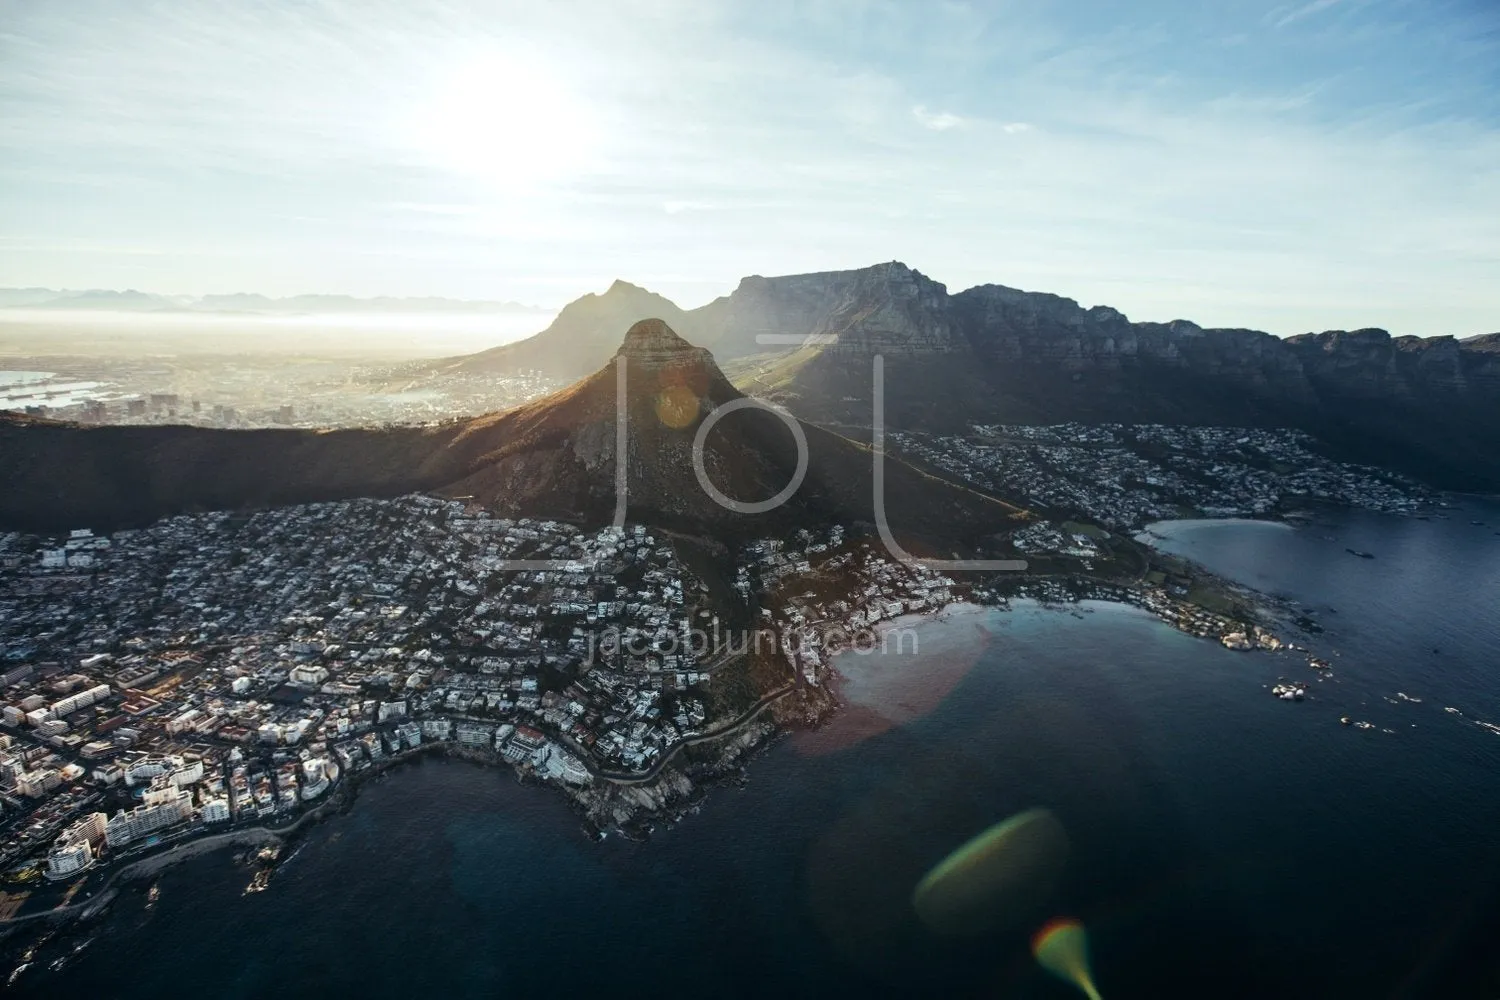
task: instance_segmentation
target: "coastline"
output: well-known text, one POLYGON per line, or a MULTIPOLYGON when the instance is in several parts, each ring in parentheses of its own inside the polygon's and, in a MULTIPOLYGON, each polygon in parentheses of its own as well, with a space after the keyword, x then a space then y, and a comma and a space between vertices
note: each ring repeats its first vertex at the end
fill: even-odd
POLYGON ((102 915, 118 894, 120 884, 148 879, 178 864, 225 848, 290 844, 309 827, 353 810, 364 783, 382 778, 392 770, 434 755, 512 774, 522 784, 547 785, 563 791, 570 805, 584 820, 584 832, 598 840, 611 829, 630 839, 644 840, 662 819, 674 823, 693 810, 710 788, 743 779, 742 761, 774 740, 784 727, 762 717, 795 687, 790 684, 766 697, 722 730, 684 741, 649 775, 632 779, 601 776, 591 786, 554 785, 490 752, 469 750, 446 742, 429 743, 386 757, 342 778, 323 801, 283 826, 258 825, 192 836, 87 872, 86 877, 104 879, 81 900, 0 920, 0 941, 26 926, 82 923, 102 915), (669 759, 693 747, 722 741, 730 741, 713 763, 691 762, 692 779, 673 769, 669 759), (599 822, 607 818, 613 821, 608 828, 599 822))
MULTIPOLYGON (((662 823, 673 824, 692 812, 710 788, 744 780, 744 761, 776 740, 799 729, 820 729, 832 716, 851 707, 845 693, 848 680, 831 658, 819 680, 824 697, 796 699, 801 712, 787 710, 786 696, 809 688, 799 676, 763 696, 758 702, 719 730, 694 736, 676 745, 649 771, 638 776, 600 771, 584 758, 595 781, 583 787, 541 780, 525 765, 513 765, 492 752, 466 749, 447 742, 428 743, 381 759, 343 777, 323 801, 280 828, 262 825, 200 835, 89 873, 106 877, 84 900, 0 921, 0 939, 25 924, 89 919, 102 913, 117 893, 117 884, 148 878, 176 864, 225 847, 287 842, 308 826, 352 809, 363 781, 381 777, 391 769, 433 753, 511 772, 521 784, 548 784, 564 793, 588 835, 598 840, 614 831, 630 839, 644 839, 662 823), (692 759, 694 748, 708 748, 711 759, 692 759)), ((1199 638, 1218 639, 1216 635, 1195 632, 1153 605, 1142 585, 1095 578, 1083 572, 1063 576, 1017 580, 1023 591, 1040 584, 1041 594, 1018 594, 1045 609, 1061 610, 1085 600, 1098 600, 1141 608, 1171 627, 1199 638), (1078 586, 1095 593, 1071 593, 1078 586)), ((960 619, 1010 607, 1010 595, 995 594, 979 601, 971 594, 936 608, 903 614, 873 624, 871 631, 879 637, 929 622, 960 619)), ((1293 527, 1281 513, 1265 518, 1180 518, 1154 522, 1140 532, 1149 535, 1153 526, 1188 521, 1265 523, 1293 527)), ((1222 580, 1231 589, 1275 604, 1271 597, 1222 580)), ((1137 542, 1156 552, 1149 542, 1137 542)))

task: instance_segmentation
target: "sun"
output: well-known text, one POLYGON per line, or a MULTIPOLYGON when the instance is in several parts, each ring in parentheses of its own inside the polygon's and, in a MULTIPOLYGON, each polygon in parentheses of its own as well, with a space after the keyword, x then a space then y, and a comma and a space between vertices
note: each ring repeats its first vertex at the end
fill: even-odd
POLYGON ((424 157, 437 167, 510 188, 524 188, 557 180, 579 170, 595 139, 595 116, 547 64, 515 53, 493 52, 470 58, 440 77, 416 110, 409 131, 424 157))

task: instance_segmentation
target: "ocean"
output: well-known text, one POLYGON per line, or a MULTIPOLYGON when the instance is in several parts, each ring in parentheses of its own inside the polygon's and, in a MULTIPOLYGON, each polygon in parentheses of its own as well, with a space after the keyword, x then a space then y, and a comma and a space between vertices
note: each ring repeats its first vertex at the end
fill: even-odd
POLYGON ((0 370, 0 410, 20 410, 32 405, 46 405, 50 407, 65 407, 95 399, 106 399, 105 383, 90 381, 54 382, 55 374, 48 372, 0 370))
POLYGON ((1500 505, 1462 497, 1448 519, 1425 521, 1353 511, 1322 511, 1306 526, 1237 522, 1179 522, 1155 527, 1160 545, 1304 608, 1324 631, 1284 636, 1333 662, 1329 677, 1308 668, 1306 652, 1242 653, 1178 633, 1138 609, 1109 604, 960 611, 915 625, 919 650, 844 657, 846 708, 820 729, 786 736, 750 762, 745 787, 713 789, 697 814, 641 843, 587 840, 561 797, 492 769, 431 758, 364 787, 352 811, 312 828, 262 893, 243 893, 252 873, 224 850, 164 872, 154 906, 141 886, 126 890, 103 921, 64 940, 91 943, 55 973, 47 950, 13 987, 26 996, 404 997, 577 996, 921 996, 1063 998, 1082 994, 1041 970, 1029 954, 1030 924, 959 942, 936 939, 916 919, 909 899, 922 874, 977 832, 1024 809, 1044 805, 1060 819, 1070 846, 1064 874, 1037 916, 1075 916, 1089 929, 1094 975, 1103 997, 1483 997, 1500 995, 1500 735, 1485 726, 1500 723, 1500 505), (1279 676, 1307 682, 1308 700, 1283 703, 1268 692, 1279 676))

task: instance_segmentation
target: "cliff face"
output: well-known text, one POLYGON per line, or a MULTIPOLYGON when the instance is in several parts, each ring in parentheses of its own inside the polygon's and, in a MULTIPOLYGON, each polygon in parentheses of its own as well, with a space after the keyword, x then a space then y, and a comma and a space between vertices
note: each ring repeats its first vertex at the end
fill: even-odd
POLYGON ((1165 422, 1296 426, 1318 434, 1349 458, 1395 465, 1449 486, 1487 488, 1500 487, 1500 334, 1467 339, 1392 337, 1383 330, 1333 331, 1284 339, 1248 329, 1205 329, 1191 322, 1137 323, 1110 307, 1084 308, 1069 298, 986 284, 950 296, 942 285, 897 262, 853 272, 765 280, 761 296, 795 286, 799 300, 833 302, 826 318, 785 332, 833 334, 830 342, 802 349, 770 363, 742 381, 748 390, 779 398, 808 417, 843 424, 870 424, 873 354, 886 355, 886 424, 931 430, 954 429, 979 421, 1046 422, 1080 421, 1165 422))
POLYGON ((566 377, 595 371, 613 355, 620 329, 644 318, 659 318, 724 359, 786 351, 785 339, 817 336, 820 348, 832 355, 964 354, 985 368, 1023 366, 1049 377, 1078 375, 1087 378, 1114 372, 1165 373, 1218 381, 1259 397, 1262 404, 1314 407, 1326 399, 1483 401, 1500 394, 1500 333, 1470 339, 1393 337, 1381 330, 1333 331, 1284 339, 1248 329, 1206 329, 1184 319, 1166 323, 1134 322, 1107 305, 1086 308, 1063 296, 984 284, 958 293, 897 261, 861 269, 774 277, 746 276, 733 293, 690 312, 643 288, 618 280, 605 294, 584 296, 564 309, 549 329, 530 339, 457 361, 462 369, 538 367, 566 377), (784 342, 764 343, 767 334, 784 342))
POLYGON ((734 292, 693 311, 692 321, 700 330, 698 339, 722 357, 733 357, 781 349, 760 343, 757 339, 760 335, 799 336, 811 333, 847 298, 861 272, 843 271, 767 278, 759 275, 743 278, 734 292))
POLYGON ((693 312, 691 321, 723 358, 766 351, 753 340, 758 333, 832 336, 830 352, 908 354, 970 352, 982 363, 1033 366, 1065 373, 1163 369, 1228 381, 1297 405, 1315 405, 1325 393, 1353 397, 1414 399, 1455 394, 1485 396, 1500 393, 1500 333, 1467 339, 1394 337, 1381 330, 1336 331, 1286 338, 1248 329, 1206 329, 1184 319, 1166 323, 1134 322, 1107 305, 1085 308, 1067 297, 984 284, 950 296, 945 286, 898 262, 852 271, 744 280, 734 294, 693 312))
POLYGON ((724 359, 778 355, 746 366, 740 384, 746 391, 780 400, 806 418, 844 425, 870 425, 874 354, 886 355, 886 422, 892 426, 943 431, 979 421, 1039 422, 1110 421, 1295 426, 1326 437, 1351 457, 1392 462, 1443 484, 1500 489, 1500 333, 1465 339, 1394 337, 1381 330, 1333 331, 1284 339, 1248 329, 1205 329, 1189 321, 1135 322, 1107 305, 1088 308, 1061 296, 986 284, 951 295, 944 285, 897 261, 861 269, 775 277, 747 276, 733 293, 687 313, 647 290, 619 282, 602 296, 587 296, 565 309, 551 329, 525 342, 474 356, 466 366, 540 367, 567 376, 607 363, 619 328, 648 315, 659 317, 724 359), (815 338, 798 350, 798 338, 815 338))
POLYGON ((1429 338, 1403 337, 1393 338, 1383 330, 1368 329, 1351 332, 1336 331, 1289 338, 1285 343, 1298 358, 1310 380, 1324 392, 1355 398, 1413 401, 1444 399, 1494 403, 1500 400, 1500 352, 1494 349, 1495 334, 1460 341, 1450 336, 1429 338))

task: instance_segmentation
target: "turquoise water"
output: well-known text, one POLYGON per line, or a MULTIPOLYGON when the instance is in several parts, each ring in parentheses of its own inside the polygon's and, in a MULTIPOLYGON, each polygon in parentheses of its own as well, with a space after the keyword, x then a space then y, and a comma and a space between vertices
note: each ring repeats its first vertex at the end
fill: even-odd
POLYGON ((1491 996, 1496 984, 1500 873, 1500 737, 1477 723, 1500 722, 1498 542, 1499 508, 1471 502, 1450 520, 1426 522, 1344 512, 1297 530, 1251 524, 1171 525, 1166 546, 1311 609, 1326 631, 1303 639, 1336 668, 1320 683, 1299 654, 1242 654, 1176 633, 1139 610, 1112 605, 970 613, 920 625, 918 656, 847 659, 849 707, 822 729, 785 738, 751 763, 745 789, 714 789, 698 814, 643 844, 587 841, 560 797, 461 762, 424 761, 366 788, 352 813, 316 827, 264 893, 241 895, 251 874, 222 854, 191 861, 162 876, 160 903, 148 910, 139 892, 122 897, 88 949, 58 974, 24 974, 17 986, 34 995, 394 996, 877 996, 1076 997, 1036 968, 1027 949, 1028 926, 968 943, 935 940, 915 920, 908 900, 917 879, 955 847, 1003 817, 1039 804, 1056 812, 1072 844, 1067 869, 1044 913, 1077 915, 1090 929, 1096 978, 1105 997, 1491 996), (1309 700, 1283 704, 1266 691, 1280 674, 1308 680, 1309 700), (1338 723, 1345 714, 1376 724, 1367 732, 1338 723), (1348 556, 1346 546, 1376 553, 1374 561, 1348 556))

